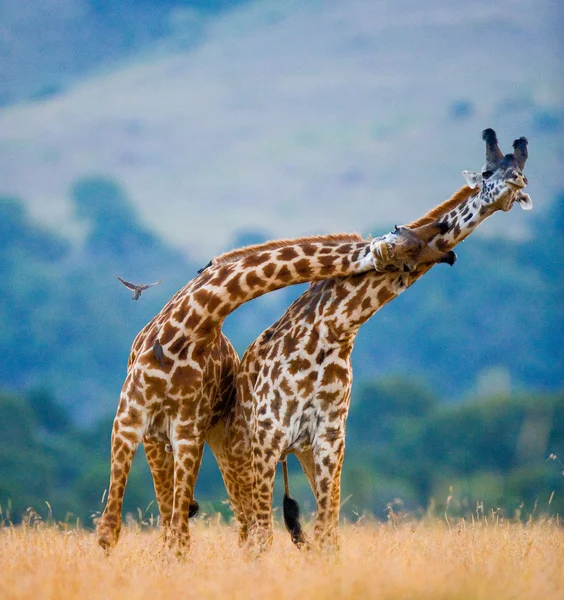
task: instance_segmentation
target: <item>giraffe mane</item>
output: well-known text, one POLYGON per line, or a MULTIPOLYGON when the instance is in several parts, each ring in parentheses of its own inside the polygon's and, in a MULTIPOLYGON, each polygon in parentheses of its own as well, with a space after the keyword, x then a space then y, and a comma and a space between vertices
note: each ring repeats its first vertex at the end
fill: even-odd
POLYGON ((464 186, 456 192, 447 200, 438 206, 432 209, 422 217, 406 225, 405 227, 414 228, 429 224, 431 223, 455 208, 462 202, 471 196, 477 194, 479 190, 470 188, 469 186, 464 186))
POLYGON ((290 239, 284 239, 274 240, 229 251, 214 258, 212 264, 217 265, 235 262, 246 257, 260 252, 278 249, 299 244, 327 242, 334 243, 361 242, 365 241, 360 234, 354 233, 342 233, 338 234, 319 235, 306 237, 301 237, 290 239))

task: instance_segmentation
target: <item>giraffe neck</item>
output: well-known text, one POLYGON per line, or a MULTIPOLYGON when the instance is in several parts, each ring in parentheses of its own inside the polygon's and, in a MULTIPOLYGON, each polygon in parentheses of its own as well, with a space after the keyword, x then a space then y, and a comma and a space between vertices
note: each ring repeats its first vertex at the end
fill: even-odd
POLYGON ((474 190, 465 186, 444 203, 433 209, 419 219, 407 225, 407 227, 414 227, 436 221, 445 225, 445 232, 437 234, 429 240, 429 245, 441 251, 450 250, 469 235, 485 220, 498 210, 492 204, 488 194, 479 190, 474 190))
MULTIPOLYGON (((362 274, 357 274, 313 283, 308 290, 291 305, 285 315, 278 323, 292 321, 303 324, 308 321, 306 315, 315 315, 315 321, 309 316, 309 323, 324 324, 333 342, 351 346, 361 325, 373 316, 377 311, 412 285, 431 268, 434 264, 421 264, 411 273, 380 273, 373 270, 362 274)), ((443 251, 450 250, 471 233, 482 221, 495 212, 481 196, 479 192, 465 185, 449 199, 431 210, 406 227, 416 227, 439 221, 446 223, 445 233, 434 235, 431 244, 443 251)))
POLYGON ((279 322, 289 320, 301 324, 308 323, 313 327, 323 327, 332 344, 344 345, 352 345, 360 326, 373 316, 378 310, 410 286, 409 274, 403 273, 379 273, 371 271, 364 274, 354 275, 315 283, 291 305, 286 314, 279 322))
MULTIPOLYGON (((361 273, 373 268, 375 259, 371 249, 371 243, 363 240, 358 236, 341 236, 350 241, 339 241, 339 236, 301 238, 297 241, 288 240, 286 244, 272 248, 272 242, 254 247, 248 252, 237 251, 218 258, 175 297, 171 308, 173 324, 170 329, 172 335, 161 336, 160 342, 163 346, 177 338, 178 327, 188 339, 205 339, 217 334, 225 317, 243 303, 276 289, 299 283, 346 276, 356 273, 361 273)), ((166 307, 162 312, 167 313, 166 307)))

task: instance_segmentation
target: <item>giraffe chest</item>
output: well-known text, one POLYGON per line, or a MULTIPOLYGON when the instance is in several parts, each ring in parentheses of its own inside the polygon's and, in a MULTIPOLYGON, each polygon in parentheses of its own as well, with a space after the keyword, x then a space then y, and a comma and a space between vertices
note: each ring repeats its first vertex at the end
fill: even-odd
POLYGON ((290 361, 280 367, 280 374, 267 395, 259 403, 259 411, 275 421, 287 440, 287 452, 302 451, 319 444, 324 437, 338 432, 338 436, 344 435, 345 422, 348 411, 352 378, 352 373, 348 355, 341 357, 337 348, 330 349, 326 348, 318 361, 303 372, 296 372, 290 366, 295 363, 290 361))

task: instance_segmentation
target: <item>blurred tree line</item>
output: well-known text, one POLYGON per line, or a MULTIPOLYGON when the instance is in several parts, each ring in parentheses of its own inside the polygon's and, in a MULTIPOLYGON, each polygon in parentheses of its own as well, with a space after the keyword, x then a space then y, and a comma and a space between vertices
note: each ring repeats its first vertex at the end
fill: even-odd
MULTIPOLYGON (((563 514, 564 510, 564 467, 560 461, 564 456, 564 394, 533 394, 475 399, 456 406, 446 405, 423 387, 400 379, 390 379, 362 385, 356 390, 348 423, 346 459, 343 474, 343 499, 351 495, 342 512, 350 517, 367 511, 383 519, 391 505, 395 511, 424 512, 433 503, 442 513, 449 497, 449 514, 469 514, 480 501, 486 509, 502 510, 508 517, 547 514, 563 514)), ((109 480, 109 459, 111 419, 104 419, 89 429, 79 428, 48 392, 38 390, 23 396, 0 393, 0 503, 3 518, 18 522, 29 506, 46 518, 52 507, 54 519, 89 525, 102 508, 102 499, 109 480)), ((140 449, 134 463, 126 492, 124 511, 145 517, 158 514, 146 459, 140 449)), ((195 494, 205 510, 229 514, 225 503, 227 496, 211 452, 207 448, 195 494)), ((292 494, 300 499, 306 509, 313 509, 312 498, 296 460, 290 460, 292 494)), ((278 477, 275 504, 282 499, 281 477, 278 477)))

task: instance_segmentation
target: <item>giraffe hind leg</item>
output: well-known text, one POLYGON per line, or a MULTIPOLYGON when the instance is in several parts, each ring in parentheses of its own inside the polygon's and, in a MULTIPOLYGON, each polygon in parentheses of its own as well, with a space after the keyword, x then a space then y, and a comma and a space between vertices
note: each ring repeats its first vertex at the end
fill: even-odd
POLYGON ((204 438, 195 437, 178 439, 175 445, 174 466, 174 489, 173 506, 170 530, 169 546, 175 553, 181 560, 189 549, 190 541, 188 520, 191 511, 195 510, 193 495, 194 487, 201 463, 204 443, 204 438))
POLYGON ((144 424, 141 413, 137 408, 129 406, 115 417, 113 427, 111 447, 111 460, 110 483, 105 509, 97 524, 97 541, 108 555, 117 543, 121 530, 123 498, 126 485, 132 462, 138 446, 142 439, 144 424))

